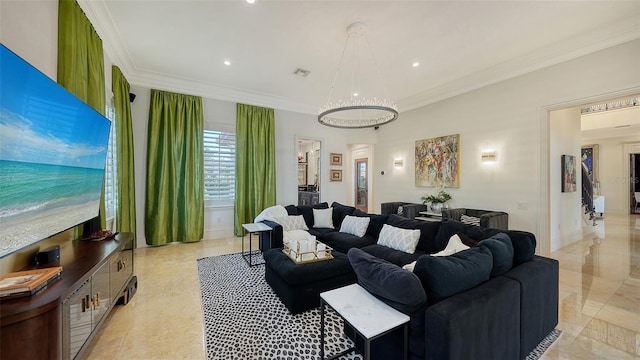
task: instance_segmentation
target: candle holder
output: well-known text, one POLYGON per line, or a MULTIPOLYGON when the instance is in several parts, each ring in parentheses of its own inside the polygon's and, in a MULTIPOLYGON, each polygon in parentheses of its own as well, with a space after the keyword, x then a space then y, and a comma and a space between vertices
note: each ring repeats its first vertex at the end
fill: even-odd
POLYGON ((332 248, 321 242, 313 241, 311 248, 308 247, 309 241, 307 240, 300 241, 292 241, 284 244, 283 251, 293 261, 297 264, 304 264, 333 259, 332 252, 332 248))

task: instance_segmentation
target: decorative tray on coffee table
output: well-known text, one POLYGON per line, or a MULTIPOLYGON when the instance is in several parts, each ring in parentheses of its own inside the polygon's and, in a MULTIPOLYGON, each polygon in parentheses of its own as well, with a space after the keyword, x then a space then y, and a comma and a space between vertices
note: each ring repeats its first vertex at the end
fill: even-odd
POLYGON ((315 249, 306 251, 301 251, 300 246, 300 242, 295 242, 295 247, 291 247, 289 243, 285 243, 282 251, 289 256, 289 258, 297 264, 304 264, 322 261, 326 260, 333 259, 332 252, 332 248, 320 242, 316 242, 315 249))

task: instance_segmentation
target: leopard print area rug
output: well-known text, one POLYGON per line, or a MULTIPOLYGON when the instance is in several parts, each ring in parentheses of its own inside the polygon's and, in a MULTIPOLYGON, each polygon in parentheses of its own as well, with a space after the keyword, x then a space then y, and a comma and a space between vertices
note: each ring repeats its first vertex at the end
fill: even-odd
MULTIPOLYGON (((295 315, 290 313, 264 279, 264 265, 249 267, 239 253, 198 259, 198 268, 201 290, 207 359, 278 359, 287 360, 310 359, 317 360, 320 356, 320 308, 295 315)), ((332 311, 327 311, 325 318, 325 356, 337 354, 353 346, 352 342, 342 332, 343 321, 332 311)), ((358 355, 352 353, 343 359, 363 359, 358 355)), ((261 256, 257 256, 256 262, 262 262, 261 256)))
MULTIPOLYGON (((295 315, 290 313, 264 279, 264 265, 249 267, 240 254, 225 255, 203 258, 197 261, 201 293, 207 359, 287 360, 320 359, 320 312, 319 308, 295 315)), ((325 320, 325 357, 337 354, 353 346, 353 342, 342 333, 343 321, 333 310, 327 309, 325 320)), ((558 337, 562 331, 553 330, 526 359, 537 360, 558 337)), ((359 354, 351 353, 340 358, 345 360, 362 359, 359 354)), ((262 257, 258 255, 256 261, 261 263, 262 257)))

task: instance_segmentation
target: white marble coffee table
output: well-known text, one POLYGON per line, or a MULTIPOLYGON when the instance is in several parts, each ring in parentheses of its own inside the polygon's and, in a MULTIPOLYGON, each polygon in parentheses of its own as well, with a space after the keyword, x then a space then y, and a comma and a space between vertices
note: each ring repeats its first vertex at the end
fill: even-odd
MULTIPOLYGON (((408 359, 408 334, 409 316, 394 309, 375 297, 356 283, 341 288, 321 293, 321 344, 320 351, 321 359, 325 359, 324 354, 324 329, 325 305, 331 306, 364 340, 365 346, 363 355, 365 360, 370 359, 370 345, 372 341, 404 325, 404 359, 408 359)), ((327 359, 334 359, 357 349, 351 348, 339 354, 333 355, 327 359)))

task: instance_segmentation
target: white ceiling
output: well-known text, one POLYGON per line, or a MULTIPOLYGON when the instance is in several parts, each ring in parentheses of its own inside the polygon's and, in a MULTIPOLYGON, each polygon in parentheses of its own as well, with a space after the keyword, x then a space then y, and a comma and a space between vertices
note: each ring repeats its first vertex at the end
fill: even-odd
POLYGON ((365 22, 369 42, 380 71, 379 77, 402 112, 499 81, 635 39, 640 38, 640 1, 303 1, 299 0, 279 1, 258 0, 252 5, 243 0, 196 1, 182 0, 79 0, 81 5, 103 39, 107 53, 121 68, 131 83, 225 100, 314 114, 326 101, 346 38, 346 27, 353 22, 365 22), (312 71, 306 78, 292 75, 298 67, 312 71), (415 60, 422 64, 416 68, 410 66, 415 60), (232 66, 223 65, 223 60, 231 60, 232 66))
POLYGON ((600 139, 613 137, 640 136, 640 105, 637 106, 600 112, 583 114, 581 117, 581 134, 582 140, 600 139))

